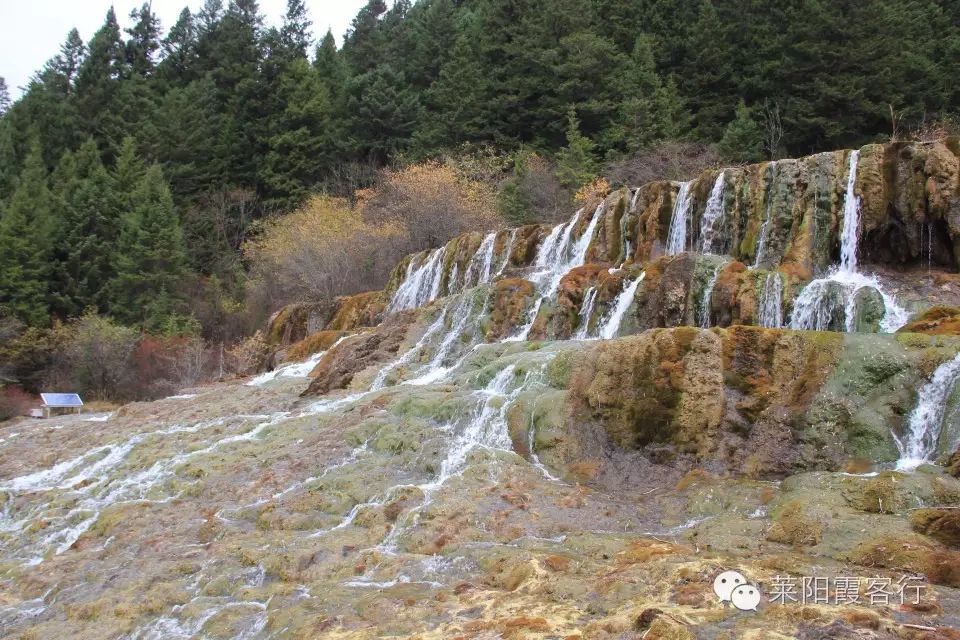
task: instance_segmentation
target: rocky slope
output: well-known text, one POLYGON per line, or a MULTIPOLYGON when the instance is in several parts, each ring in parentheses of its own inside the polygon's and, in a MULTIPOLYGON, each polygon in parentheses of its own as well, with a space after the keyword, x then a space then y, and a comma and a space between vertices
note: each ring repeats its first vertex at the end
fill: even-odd
POLYGON ((19 638, 622 638, 675 639, 960 638, 960 452, 951 455, 960 441, 960 336, 953 221, 958 219, 956 143, 932 145, 875 147, 708 173, 688 184, 655 183, 587 206, 565 224, 467 235, 399 264, 387 290, 279 311, 266 330, 276 368, 249 380, 217 384, 161 401, 130 405, 109 416, 27 420, 0 426, 0 636, 19 638), (741 610, 714 595, 714 579, 737 570, 763 594, 757 610, 741 610), (781 602, 775 593, 788 580, 822 589, 781 602), (877 598, 876 586, 916 586, 917 596, 877 598))

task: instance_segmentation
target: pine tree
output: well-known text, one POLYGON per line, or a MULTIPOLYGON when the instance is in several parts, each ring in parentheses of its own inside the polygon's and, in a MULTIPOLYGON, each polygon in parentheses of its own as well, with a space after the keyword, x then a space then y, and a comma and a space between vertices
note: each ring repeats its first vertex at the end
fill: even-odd
POLYGON ((594 154, 595 144, 581 133, 580 126, 575 109, 571 107, 568 111, 567 116, 568 125, 566 134, 567 144, 557 155, 557 176, 563 186, 569 189, 575 190, 596 178, 599 173, 599 164, 594 154))
POLYGON ((611 123, 605 134, 606 147, 621 151, 631 152, 655 142, 677 138, 685 132, 687 118, 673 82, 664 83, 656 70, 652 48, 652 38, 647 35, 642 35, 636 39, 630 61, 621 77, 623 98, 611 123))
POLYGON ((194 198, 203 191, 227 181, 230 172, 227 162, 227 153, 221 135, 224 130, 223 117, 219 110, 218 94, 213 79, 207 76, 182 87, 167 91, 157 108, 153 122, 154 126, 153 137, 144 141, 148 156, 160 162, 179 203, 194 198))
POLYGON ((735 107, 739 94, 734 80, 735 76, 732 49, 725 26, 711 0, 701 0, 698 16, 693 28, 693 33, 689 48, 691 53, 690 62, 678 76, 682 82, 681 89, 688 102, 693 118, 698 137, 707 141, 716 141, 723 132, 723 124, 727 116, 735 107))
POLYGON ((54 224, 51 197, 47 183, 47 175, 39 145, 35 140, 25 161, 18 185, 0 219, 0 291, 0 310, 16 317, 31 325, 45 325, 49 321, 47 301, 49 269, 48 261, 53 241, 54 224))
POLYGON ((177 21, 167 34, 162 43, 163 59, 159 66, 159 72, 162 78, 170 85, 175 87, 182 86, 194 79, 197 61, 198 33, 197 27, 193 16, 188 8, 184 8, 180 14, 177 21))
POLYGON ((9 199, 15 189, 17 180, 17 160, 12 133, 12 124, 9 120, 0 118, 0 212, 2 212, 3 203, 9 199))
POLYGON ((269 149, 260 177, 268 190, 268 206, 287 212, 302 203, 310 189, 321 181, 323 175, 332 168, 337 159, 338 149, 336 138, 330 128, 331 105, 327 91, 316 70, 304 58, 291 62, 282 76, 277 99, 287 107, 274 122, 269 141, 269 149))
POLYGON ((367 4, 359 11, 345 37, 342 52, 345 60, 353 75, 358 75, 371 70, 383 61, 381 54, 385 47, 383 33, 380 27, 380 19, 387 11, 387 3, 383 0, 368 0, 367 4))
POLYGON ((76 27, 68 33, 66 41, 61 45, 60 54, 53 59, 50 63, 63 78, 64 86, 62 91, 66 94, 71 93, 77 74, 86 54, 86 48, 76 27))
POLYGON ((287 7, 280 32, 280 41, 289 59, 301 58, 306 59, 308 49, 312 41, 312 34, 310 30, 312 23, 309 19, 304 0, 287 0, 287 7))
POLYGON ((140 325, 149 331, 161 329, 173 314, 182 312, 181 292, 187 271, 182 231, 170 192, 159 167, 155 165, 147 170, 131 197, 131 208, 124 214, 114 264, 116 274, 111 287, 111 314, 122 322, 140 325))
POLYGON ((317 46, 313 64, 318 73, 319 79, 326 87, 332 101, 336 106, 345 95, 348 73, 341 55, 337 49, 333 33, 329 29, 317 46))
POLYGON ((122 141, 112 175, 116 194, 120 200, 119 205, 122 210, 129 210, 132 206, 132 195, 143 179, 147 169, 138 155, 136 141, 131 137, 127 137, 122 141))
POLYGON ((54 174, 56 200, 61 219, 57 242, 52 251, 52 267, 51 300, 52 312, 61 318, 74 317, 90 306, 104 311, 108 304, 108 285, 112 278, 113 259, 112 254, 119 226, 119 209, 113 181, 102 164, 96 142, 90 139, 74 154, 65 154, 54 174))
POLYGON ((161 49, 160 34, 160 25, 159 20, 153 12, 149 2, 145 2, 139 9, 135 9, 129 14, 135 25, 126 31, 130 38, 126 44, 126 63, 132 73, 144 77, 151 76, 155 70, 155 55, 161 49))
POLYGON ((118 113, 116 101, 119 79, 124 76, 125 54, 119 26, 113 8, 108 11, 105 23, 96 33, 89 43, 89 53, 79 69, 76 84, 77 102, 79 113, 89 134, 100 142, 105 157, 112 158, 123 138, 128 125, 118 113))
POLYGON ((764 157, 764 136, 761 128, 754 119, 752 110, 741 100, 737 107, 734 118, 727 126, 719 143, 718 148, 725 158, 735 162, 750 163, 762 161, 764 157))
POLYGON ((490 115, 487 110, 487 98, 491 89, 482 67, 481 54, 477 46, 480 22, 470 13, 459 26, 460 34, 454 44, 447 60, 440 70, 438 79, 430 86, 425 95, 425 101, 433 117, 423 119, 416 135, 422 153, 426 155, 444 148, 456 147, 464 142, 483 140, 490 135, 489 120, 490 115))
POLYGON ((407 84, 403 75, 395 70, 388 64, 383 64, 373 70, 352 79, 348 86, 348 111, 351 116, 351 130, 353 139, 357 141, 359 152, 365 156, 383 162, 408 146, 411 136, 421 119, 423 110, 416 92, 407 84))

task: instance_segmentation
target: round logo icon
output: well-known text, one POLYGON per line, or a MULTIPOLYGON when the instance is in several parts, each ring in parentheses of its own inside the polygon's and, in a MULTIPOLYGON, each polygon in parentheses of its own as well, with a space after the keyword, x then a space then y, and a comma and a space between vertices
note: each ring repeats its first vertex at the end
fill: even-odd
POLYGON ((756 611, 761 599, 761 595, 759 590, 755 585, 747 584, 743 584, 733 589, 730 599, 733 605, 738 609, 744 611, 752 610, 756 611))
POLYGON ((739 586, 747 584, 745 577, 737 571, 725 571, 716 577, 714 584, 714 592, 722 602, 731 600, 731 596, 734 590, 739 586))

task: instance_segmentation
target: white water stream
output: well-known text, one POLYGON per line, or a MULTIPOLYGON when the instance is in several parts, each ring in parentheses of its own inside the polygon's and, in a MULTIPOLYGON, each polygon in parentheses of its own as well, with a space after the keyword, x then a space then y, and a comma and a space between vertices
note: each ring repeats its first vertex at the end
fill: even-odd
POLYGON ((687 231, 689 212, 692 202, 692 195, 691 191, 692 181, 680 183, 673 210, 665 249, 666 255, 674 255, 685 251, 687 247, 687 231))
MULTIPOLYGON (((936 452, 945 415, 947 400, 960 378, 960 353, 954 358, 942 364, 936 369, 929 382, 920 389, 917 404, 909 416, 907 432, 902 440, 894 434, 900 454, 897 466, 899 470, 912 470, 924 463, 930 462, 936 452)), ((959 443, 948 443, 954 445, 959 443)))

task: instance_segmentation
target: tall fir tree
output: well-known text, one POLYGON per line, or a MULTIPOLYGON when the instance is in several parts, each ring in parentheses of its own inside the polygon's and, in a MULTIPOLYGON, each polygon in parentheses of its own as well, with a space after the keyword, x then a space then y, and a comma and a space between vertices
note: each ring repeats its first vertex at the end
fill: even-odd
POLYGON ((557 153, 557 177, 562 185, 568 189, 575 190, 596 178, 599 174, 600 167, 595 155, 595 144, 580 132, 580 123, 575 110, 572 106, 567 113, 567 129, 566 133, 567 145, 557 153))
POLYGON ((183 8, 176 22, 163 39, 161 45, 163 56, 158 69, 159 74, 170 88, 182 87, 195 78, 196 72, 198 41, 198 32, 195 18, 188 8, 183 8))
POLYGON ((423 109, 417 93, 407 84, 403 75, 388 64, 384 64, 371 71, 352 78, 348 86, 348 111, 351 117, 350 127, 353 140, 357 143, 357 151, 363 156, 382 163, 394 155, 406 149, 409 145, 411 137, 423 115, 423 109))
POLYGON ((353 75, 358 75, 369 71, 384 61, 380 54, 385 48, 383 33, 380 27, 380 20, 387 11, 387 3, 383 0, 368 0, 367 4, 360 9, 345 37, 342 52, 343 56, 353 75))
POLYGON ((329 29, 317 45, 313 64, 318 73, 320 81, 324 83, 332 100, 336 105, 344 97, 348 75, 348 71, 341 55, 337 49, 333 33, 329 29))
POLYGON ((130 18, 134 23, 127 31, 129 38, 125 45, 126 55, 126 64, 131 73, 144 77, 153 76, 156 66, 156 56, 161 47, 161 32, 159 18, 154 14, 150 3, 146 2, 139 8, 131 11, 130 18))
POLYGON ((608 129, 604 133, 605 147, 619 151, 632 152, 659 141, 675 139, 687 132, 688 118, 674 84, 670 81, 664 83, 656 70, 652 47, 652 38, 644 33, 636 39, 631 56, 624 73, 620 77, 622 99, 608 129))
POLYGON ((762 129, 755 119, 752 110, 741 100, 736 109, 734 119, 728 124, 718 145, 718 149, 725 158, 731 161, 741 163, 750 163, 759 162, 764 159, 764 137, 762 129))
POLYGON ((458 28, 459 34, 445 62, 440 69, 437 80, 427 89, 424 97, 427 107, 433 116, 422 121, 416 135, 418 145, 426 156, 445 148, 455 147, 465 142, 480 141, 490 136, 491 132, 488 121, 490 116, 487 107, 487 98, 490 94, 491 87, 482 67, 481 53, 477 44, 481 35, 479 31, 481 24, 475 13, 468 13, 462 17, 458 28))
POLYGON ((115 276, 111 286, 111 314, 126 324, 138 325, 149 331, 161 331, 172 315, 184 313, 182 295, 187 264, 181 227, 172 198, 160 168, 155 165, 146 170, 130 199, 130 208, 124 215, 117 245, 114 263, 115 276))
POLYGON ((312 22, 310 21, 304 0, 287 0, 287 8, 283 18, 283 22, 280 31, 280 41, 289 59, 305 59, 313 39, 311 31, 312 22))
POLYGON ((261 179, 267 189, 268 206, 273 209, 288 211, 302 203, 311 189, 321 182, 323 175, 331 170, 338 157, 337 140, 331 128, 331 103, 327 90, 318 73, 305 58, 290 62, 282 77, 277 97, 286 107, 274 121, 270 132, 269 147, 261 173, 261 179))
POLYGON ((117 101, 119 81, 125 74, 125 53, 120 30, 113 7, 108 12, 103 26, 98 30, 89 43, 89 53, 79 69, 76 82, 77 104, 86 132, 100 142, 105 158, 113 158, 126 132, 128 126, 119 112, 117 101))
POLYGON ((45 325, 49 323, 48 285, 50 251, 55 242, 53 235, 56 228, 52 199, 48 186, 48 178, 39 143, 34 141, 27 156, 16 188, 0 219, 0 277, 0 310, 32 325, 45 325))
POLYGON ((689 47, 691 54, 689 61, 679 76, 683 93, 687 99, 698 137, 709 142, 717 141, 722 134, 724 123, 736 106, 738 98, 731 45, 728 39, 728 29, 722 21, 712 0, 701 0, 689 47))
POLYGON ((60 213, 60 231, 51 253, 51 312, 61 318, 76 317, 90 306, 104 312, 109 304, 108 287, 113 275, 113 252, 119 227, 119 205, 114 182, 102 163, 96 142, 88 139, 75 154, 65 154, 54 175, 56 203, 60 213))
POLYGON ((9 200, 17 183, 17 159, 12 132, 12 124, 9 120, 0 118, 0 213, 3 209, 3 203, 9 200))
POLYGON ((61 46, 59 55, 55 57, 51 63, 62 78, 64 83, 63 91, 66 95, 72 92, 78 71, 86 56, 86 48, 76 27, 69 32, 65 41, 61 46))

